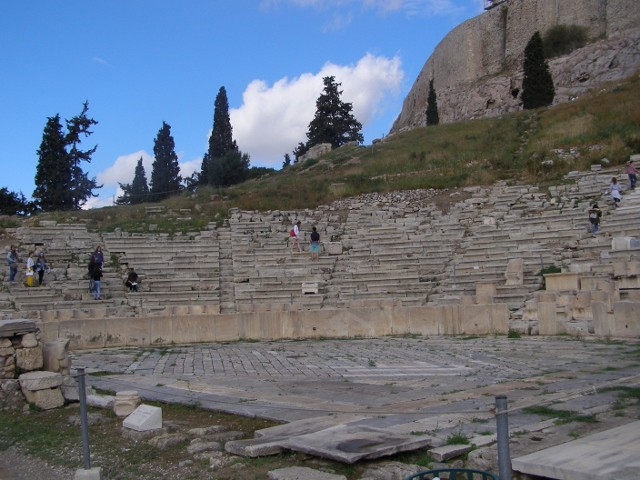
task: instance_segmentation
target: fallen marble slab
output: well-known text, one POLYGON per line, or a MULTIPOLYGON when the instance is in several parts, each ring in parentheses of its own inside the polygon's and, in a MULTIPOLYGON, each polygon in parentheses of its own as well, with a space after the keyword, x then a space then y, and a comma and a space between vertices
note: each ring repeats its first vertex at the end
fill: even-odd
POLYGON ((403 451, 413 450, 432 445, 432 437, 398 433, 391 430, 360 425, 346 425, 342 424, 312 433, 288 438, 281 443, 282 447, 312 455, 351 464, 363 459, 372 459, 390 455, 403 451))

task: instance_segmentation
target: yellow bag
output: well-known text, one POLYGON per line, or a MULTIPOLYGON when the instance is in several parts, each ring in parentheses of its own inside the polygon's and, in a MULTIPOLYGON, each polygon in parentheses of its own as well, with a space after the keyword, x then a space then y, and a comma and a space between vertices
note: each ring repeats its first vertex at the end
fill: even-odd
POLYGON ((33 287, 34 283, 34 276, 33 274, 31 275, 26 275, 26 286, 29 287, 33 287))

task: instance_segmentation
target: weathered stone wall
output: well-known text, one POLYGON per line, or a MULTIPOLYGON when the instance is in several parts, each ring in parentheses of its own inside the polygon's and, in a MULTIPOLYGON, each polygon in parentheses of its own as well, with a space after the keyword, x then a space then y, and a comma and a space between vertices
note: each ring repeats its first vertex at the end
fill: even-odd
POLYGON ((493 116, 519 109, 524 48, 535 31, 543 33, 554 25, 562 24, 586 26, 592 40, 602 39, 581 50, 592 51, 609 50, 614 53, 617 47, 626 46, 626 53, 614 63, 599 62, 589 65, 583 62, 578 69, 575 61, 564 67, 567 56, 554 61, 552 72, 555 81, 565 92, 556 98, 557 104, 605 81, 623 78, 640 67, 640 49, 636 39, 640 30, 640 9, 636 0, 509 0, 503 4, 465 22, 450 32, 437 46, 425 64, 404 103, 402 111, 392 127, 391 133, 424 126, 429 80, 433 78, 437 95, 440 120, 444 123, 479 117, 493 116), (580 72, 593 80, 586 89, 580 72))

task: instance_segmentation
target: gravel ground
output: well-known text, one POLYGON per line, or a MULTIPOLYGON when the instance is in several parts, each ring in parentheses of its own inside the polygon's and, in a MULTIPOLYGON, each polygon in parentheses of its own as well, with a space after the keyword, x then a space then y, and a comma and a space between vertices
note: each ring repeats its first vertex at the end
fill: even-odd
POLYGON ((45 462, 39 459, 23 453, 14 447, 8 449, 0 452, 0 480, 68 480, 73 479, 75 475, 75 471, 62 467, 49 465, 45 462))

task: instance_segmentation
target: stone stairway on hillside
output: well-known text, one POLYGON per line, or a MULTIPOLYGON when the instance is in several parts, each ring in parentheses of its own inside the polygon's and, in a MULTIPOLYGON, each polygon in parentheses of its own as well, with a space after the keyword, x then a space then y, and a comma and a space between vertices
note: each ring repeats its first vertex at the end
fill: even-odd
POLYGON ((220 313, 236 313, 236 309, 234 285, 233 254, 233 247, 231 231, 227 223, 225 226, 217 229, 218 240, 220 252, 219 259, 219 278, 220 300, 220 313))

